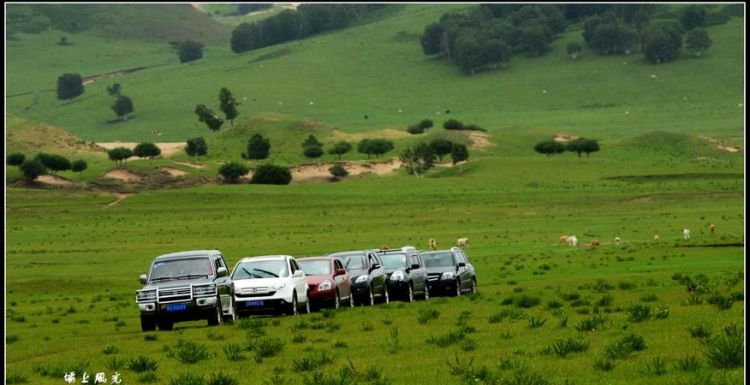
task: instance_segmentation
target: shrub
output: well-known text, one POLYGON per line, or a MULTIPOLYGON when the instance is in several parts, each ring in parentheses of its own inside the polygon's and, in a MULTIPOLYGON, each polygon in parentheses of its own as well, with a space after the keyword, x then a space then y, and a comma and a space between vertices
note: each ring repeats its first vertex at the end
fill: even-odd
POLYGON ((584 319, 580 321, 574 326, 576 330, 581 331, 595 331, 606 322, 606 318, 600 315, 594 315, 592 318, 584 319))
POLYGON ((160 155, 161 151, 158 146, 152 143, 145 142, 137 145, 133 150, 133 154, 141 158, 154 157, 160 155))
POLYGON ((108 151, 108 155, 109 159, 117 163, 124 161, 133 156, 133 151, 128 148, 122 147, 118 147, 108 151))
POLYGON ((600 357, 599 358, 595 360, 593 367, 596 369, 603 371, 611 371, 615 366, 615 362, 609 359, 608 359, 600 357))
POLYGON ((546 319, 541 316, 530 316, 528 319, 529 327, 532 328, 538 328, 542 326, 543 326, 546 321, 546 319))
POLYGON ((54 172, 59 171, 63 171, 71 169, 71 163, 66 157, 59 155, 51 154, 39 153, 35 159, 41 162, 45 167, 54 172))
POLYGON ((104 355, 114 354, 119 352, 119 348, 117 346, 113 345, 108 345, 104 347, 102 351, 104 355))
POLYGON ((464 126, 463 127, 463 123, 457 120, 453 119, 449 119, 445 121, 443 125, 444 129, 449 130, 462 130, 464 126))
POLYGON ((156 341, 158 338, 159 337, 155 334, 145 334, 144 336, 144 340, 147 341, 156 341))
POLYGON ((303 151, 303 155, 307 157, 308 158, 317 158, 321 157, 324 153, 324 152, 321 146, 310 145, 312 146, 308 146, 304 147, 303 151))
POLYGON ((57 83, 57 98, 61 100, 66 100, 74 98, 84 93, 83 79, 81 74, 67 73, 59 76, 57 83))
POLYGON ((292 179, 292 175, 288 167, 278 166, 271 164, 265 164, 257 168, 250 181, 253 184, 266 184, 285 185, 290 183, 292 179))
POLYGON ((260 134, 255 134, 249 139, 246 153, 242 154, 243 158, 248 159, 257 159, 255 160, 265 159, 268 157, 270 149, 270 140, 264 137, 260 134))
POLYGON ((138 373, 149 371, 153 371, 157 370, 158 366, 157 361, 141 354, 140 356, 133 358, 128 361, 128 369, 138 373))
POLYGON ((641 304, 630 307, 628 310, 629 314, 629 319, 634 322, 640 322, 645 320, 649 318, 651 309, 648 305, 639 305, 641 304))
POLYGON ((292 367, 295 371, 300 372, 306 372, 315 370, 323 366, 333 363, 335 360, 331 355, 330 357, 326 351, 321 352, 317 352, 313 351, 308 355, 296 360, 292 360, 292 367))
POLYGON ((540 298, 538 297, 527 295, 523 295, 515 299, 514 304, 516 307, 523 308, 529 308, 533 307, 537 305, 541 302, 540 298))
POLYGON ((365 138, 360 141, 357 146, 357 151, 360 153, 366 154, 369 158, 371 155, 380 156, 390 151, 394 148, 393 142, 389 140, 383 139, 371 139, 365 138))
POLYGON ((646 371, 654 375, 660 376, 667 374, 667 366, 664 357, 656 357, 646 364, 646 371))
POLYGON ((431 336, 427 338, 427 343, 435 345, 442 348, 456 343, 461 340, 465 337, 465 333, 459 330, 451 331, 445 334, 438 336, 431 336))
POLYGON ((417 125, 413 125, 408 127, 407 127, 406 131, 411 134, 415 135, 424 133, 424 128, 421 127, 417 125))
POLYGON ((71 171, 76 172, 80 172, 78 173, 85 171, 87 168, 87 162, 84 160, 77 160, 71 163, 71 171))
POLYGON ((185 151, 189 156, 193 156, 206 155, 208 147, 203 137, 198 137, 196 138, 188 139, 186 143, 185 151))
POLYGON ((623 359, 629 357, 633 352, 645 350, 647 348, 644 338, 635 334, 630 334, 615 342, 605 347, 605 356, 610 359, 623 359))
POLYGON ((174 42, 173 47, 177 49, 177 55, 179 59, 180 63, 185 63, 194 61, 203 58, 203 50, 204 44, 190 40, 179 42, 174 42))
POLYGON ((737 326, 732 324, 724 328, 722 333, 713 338, 709 339, 705 345, 706 349, 705 353, 711 366, 718 368, 734 368, 743 366, 744 352, 744 338, 742 330, 737 326))
POLYGON ((329 172, 334 178, 339 179, 345 177, 349 175, 349 173, 343 166, 339 164, 335 164, 329 168, 329 172))
POLYGON ((335 155, 339 158, 340 160, 342 155, 350 151, 352 147, 350 143, 343 141, 334 144, 330 150, 329 148, 329 153, 335 155))
POLYGON ((555 154, 562 153, 565 151, 565 147, 563 144, 553 140, 546 140, 537 143, 534 147, 535 151, 541 154, 546 154, 547 156, 551 156, 555 154))
POLYGON ((190 341, 178 340, 174 347, 168 348, 167 356, 177 358, 181 363, 193 364, 209 358, 209 352, 207 347, 202 344, 190 341))
POLYGON ((16 166, 20 166, 25 160, 25 155, 20 153, 12 153, 14 154, 9 154, 6 158, 6 163, 7 165, 16 166))
POLYGON ((191 374, 189 373, 185 373, 173 379, 169 383, 169 385, 205 385, 205 380, 202 375, 191 374))
POLYGON ((711 332, 709 328, 708 327, 704 325, 699 324, 697 325, 691 325, 688 329, 690 335, 694 338, 702 339, 707 338, 711 336, 711 332))
POLYGON ((676 368, 683 372, 695 372, 699 370, 701 365, 697 357, 691 355, 682 358, 677 361, 676 368))
POLYGON ((242 164, 235 162, 230 162, 222 165, 218 170, 220 175, 227 181, 231 183, 235 183, 239 180, 241 176, 246 175, 249 171, 248 167, 242 164))

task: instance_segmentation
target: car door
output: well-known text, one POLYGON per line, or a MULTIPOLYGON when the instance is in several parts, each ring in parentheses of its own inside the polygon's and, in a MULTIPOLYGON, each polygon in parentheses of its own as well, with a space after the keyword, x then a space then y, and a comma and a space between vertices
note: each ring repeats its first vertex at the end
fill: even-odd
POLYGON ((289 261, 291 276, 297 295, 298 301, 303 302, 307 301, 306 295, 308 286, 307 285, 307 280, 305 274, 297 275, 296 272, 301 270, 294 258, 290 257, 289 261))
POLYGON ((472 279, 465 255, 462 251, 456 251, 457 256, 459 264, 463 264, 465 266, 459 266, 458 274, 461 280, 461 290, 471 287, 471 279, 472 279))
POLYGON ((333 267, 333 271, 334 279, 336 283, 336 287, 338 288, 340 297, 341 299, 345 299, 349 297, 351 292, 351 283, 350 278, 348 272, 343 275, 335 275, 337 270, 342 270, 346 271, 343 267, 342 263, 336 259, 332 260, 333 267))
POLYGON ((384 269, 380 260, 375 253, 370 252, 367 257, 367 261, 369 268, 371 276, 371 284, 375 293, 384 293, 385 287, 385 276, 384 269))
POLYGON ((427 275, 425 266, 423 260, 419 254, 416 253, 412 255, 412 265, 419 265, 419 268, 413 269, 411 273, 415 286, 415 290, 422 292, 422 291, 426 290, 427 284, 427 275))
POLYGON ((212 258, 216 273, 214 281, 217 286, 217 290, 221 303, 223 309, 227 311, 231 308, 231 300, 232 296, 231 289, 231 279, 229 276, 229 271, 226 263, 222 255, 217 255, 212 258), (218 271, 221 267, 228 271, 224 277, 218 277, 218 271))

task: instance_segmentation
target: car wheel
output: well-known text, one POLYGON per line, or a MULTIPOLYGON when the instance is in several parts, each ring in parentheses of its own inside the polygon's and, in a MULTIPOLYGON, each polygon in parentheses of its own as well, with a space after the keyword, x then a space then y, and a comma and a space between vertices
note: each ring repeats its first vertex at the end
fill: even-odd
POLYGON ((208 325, 211 326, 215 326, 220 325, 222 318, 222 314, 221 307, 219 306, 215 306, 213 313, 209 316, 208 321, 208 325))
POLYGON ((340 296, 338 291, 337 289, 335 293, 334 304, 334 309, 338 310, 340 307, 340 296))
POLYGON ((231 314, 229 315, 223 316, 223 322, 226 324, 233 324, 236 319, 236 312, 235 307, 233 302, 232 300, 230 304, 230 308, 231 314))
POLYGON ((477 292, 477 286, 476 279, 472 279, 471 293, 474 294, 478 293, 477 292))
POLYGON ((353 308, 355 305, 354 294, 350 292, 349 298, 349 302, 350 308, 353 308))
POLYGON ((141 315, 140 318, 141 324, 141 328, 143 332, 152 331, 156 330, 156 323, 153 316, 141 315))
POLYGON ((292 302, 289 308, 288 313, 290 315, 297 315, 298 313, 297 305, 298 307, 296 292, 293 294, 292 302))
POLYGON ((164 331, 169 331, 173 330, 173 326, 174 326, 172 321, 168 319, 159 319, 158 322, 158 326, 159 330, 164 331))
POLYGON ((407 299, 410 303, 414 301, 414 298, 413 289, 411 285, 409 285, 408 288, 408 294, 407 299))
POLYGON ((460 296, 461 294, 461 285, 460 280, 456 280, 455 287, 456 285, 456 287, 455 291, 454 296, 460 296))
POLYGON ((429 291, 429 287, 426 285, 425 285, 423 298, 425 301, 429 300, 430 296, 429 291))
POLYGON ((384 296, 383 303, 385 304, 389 304, 390 299, 389 296, 389 291, 387 285, 384 285, 384 289, 383 298, 384 296))
POLYGON ((374 306, 375 301, 374 300, 374 296, 373 289, 374 288, 370 287, 369 292, 369 304, 370 306, 374 306))
POLYGON ((304 314, 310 314, 311 310, 311 305, 310 300, 309 293, 307 293, 304 311, 304 314))

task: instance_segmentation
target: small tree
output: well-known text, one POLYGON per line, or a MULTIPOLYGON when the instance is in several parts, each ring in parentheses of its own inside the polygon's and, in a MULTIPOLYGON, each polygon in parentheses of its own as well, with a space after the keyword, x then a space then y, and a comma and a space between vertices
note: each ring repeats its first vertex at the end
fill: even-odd
POLYGON ((65 157, 60 155, 40 153, 36 156, 36 160, 40 161, 47 169, 51 170, 54 175, 58 171, 70 170, 71 166, 71 162, 65 157))
POLYGON ((248 167, 242 164, 235 162, 230 162, 221 166, 218 171, 221 176, 226 180, 231 183, 236 183, 242 175, 246 175, 249 171, 248 167))
POLYGON ((176 44, 177 48, 177 55, 181 63, 191 62, 203 58, 203 49, 204 45, 194 41, 188 40, 176 44))
POLYGON ((410 147, 400 154, 400 159, 402 163, 407 169, 409 173, 418 176, 433 167, 436 156, 434 151, 431 146, 425 143, 420 143, 413 148, 410 147))
POLYGON ((549 156, 559 153, 565 152, 565 147, 563 144, 553 140, 547 140, 538 143, 534 146, 534 150, 539 153, 549 156))
POLYGON ((198 137, 187 140, 185 150, 188 156, 193 156, 206 155, 208 146, 203 137, 198 137))
POLYGON ((444 129, 449 130, 462 130, 463 128, 463 123, 457 120, 453 119, 449 119, 445 121, 443 125, 444 129))
POLYGON ((20 153, 12 153, 7 156, 6 160, 6 164, 12 166, 20 166, 25 160, 25 155, 20 153))
POLYGON ((159 147, 152 143, 145 142, 137 145, 133 150, 133 154, 141 158, 148 158, 157 156, 161 154, 159 147))
POLYGON ((597 140, 593 139, 588 139, 583 143, 582 147, 582 151, 586 153, 588 158, 590 155, 590 153, 596 152, 600 150, 600 147, 597 140))
POLYGON ((439 157, 440 161, 442 161, 444 156, 451 153, 452 145, 453 147, 453 142, 449 141, 449 140, 437 138, 438 139, 434 139, 430 142, 430 146, 433 150, 435 154, 439 157))
POLYGON ((429 128, 433 127, 434 123, 432 120, 428 119, 424 119, 417 125, 420 127, 424 130, 428 130, 429 128))
POLYGON ((576 152, 580 158, 583 153, 587 153, 587 157, 590 156, 590 153, 599 151, 599 146, 598 141, 593 139, 589 139, 581 137, 569 142, 566 147, 566 151, 576 152))
POLYGON ((335 164, 329 168, 329 171, 334 178, 334 180, 338 180, 349 175, 349 172, 342 166, 338 164, 335 164))
POLYGON ((58 78, 57 85, 57 98, 61 100, 66 100, 74 98, 84 93, 84 89, 82 76, 79 74, 67 73, 62 75, 58 78))
POLYGON ((134 111, 132 100, 128 96, 122 95, 118 95, 114 103, 111 107, 116 114, 117 114, 120 119, 124 120, 128 120, 128 115, 134 111))
POLYGON ((335 155, 339 158, 340 160, 342 155, 348 152, 352 149, 352 145, 350 143, 343 141, 341 141, 337 143, 333 145, 333 146, 329 151, 329 153, 335 155))
POLYGON ((460 162, 468 160, 469 156, 469 152, 467 146, 459 143, 454 143, 451 150, 451 156, 453 165, 454 165, 460 162))
POLYGON ((411 125, 405 130, 409 133, 415 135, 424 133, 424 128, 418 125, 411 125))
POLYGON ((35 159, 25 160, 19 167, 24 176, 25 179, 29 182, 33 181, 41 175, 43 175, 46 171, 46 167, 40 161, 35 159))
POLYGON ((131 149, 123 147, 118 147, 108 151, 108 158, 118 164, 121 164, 129 158, 133 156, 133 153, 131 149))
POLYGON ((304 147, 303 152, 304 156, 308 157, 309 158, 317 158, 321 157, 324 153, 322 147, 314 145, 304 147))
POLYGON ((233 120, 238 116, 238 112, 236 108, 238 104, 233 96, 230 91, 226 88, 221 88, 219 96, 220 104, 220 108, 225 115, 226 119, 230 121, 231 125, 233 125, 233 120))
POLYGON ((242 155, 244 159, 265 159, 268 157, 270 149, 270 143, 269 139, 265 138, 260 134, 255 134, 249 139, 246 153, 242 155))
POLYGON ((87 170, 87 162, 84 160, 77 160, 71 163, 71 171, 79 173, 79 178, 83 171, 87 170))
POLYGON ((224 121, 216 116, 214 112, 206 106, 202 104, 197 104, 194 111, 198 116, 200 122, 204 122, 212 131, 218 131, 221 127, 224 121))
POLYGON ((303 148, 307 147, 312 146, 322 147, 323 144, 317 140, 315 136, 311 134, 303 141, 302 146, 303 148))
POLYGON ((580 55, 582 51, 582 45, 576 42, 570 42, 567 46, 567 53, 573 60, 577 59, 580 55))
POLYGON ((115 83, 112 85, 107 87, 107 91, 109 95, 115 97, 119 97, 121 92, 121 86, 119 83, 115 83))
POLYGON ((378 156, 378 157, 388 152, 394 148, 393 142, 385 139, 366 139, 368 138, 362 140, 358 143, 357 150, 361 153, 367 154, 368 158, 372 155, 378 156))
POLYGON ((285 185, 290 183, 292 179, 292 176, 289 168, 270 164, 265 164, 256 169, 250 181, 251 184, 268 184, 285 185))
POLYGON ((685 44, 687 48, 691 51, 695 57, 699 57, 703 55, 707 50, 711 46, 712 42, 708 34, 705 30, 701 29, 693 29, 687 33, 685 44))
POLYGON ((680 22, 685 29, 686 30, 691 30, 697 27, 705 26, 706 16, 706 10, 704 6, 695 4, 697 5, 690 5, 682 9, 680 16, 680 22))

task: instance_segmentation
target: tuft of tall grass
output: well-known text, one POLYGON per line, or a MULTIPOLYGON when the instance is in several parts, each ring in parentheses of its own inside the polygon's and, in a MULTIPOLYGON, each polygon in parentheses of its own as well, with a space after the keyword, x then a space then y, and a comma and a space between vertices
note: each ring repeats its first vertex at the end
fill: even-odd
POLYGON ((158 365, 157 361, 144 355, 139 356, 128 360, 128 369, 137 373, 140 373, 148 371, 154 371, 158 369, 158 365))
POLYGON ((705 353, 710 365, 717 368, 733 368, 742 366, 744 357, 744 339, 742 329, 734 324, 730 324, 722 329, 722 332, 716 336, 707 340, 705 344, 705 353))
POLYGON ((638 304, 628 308, 629 317, 630 321, 635 322, 641 322, 648 319, 650 316, 651 309, 649 306, 645 305, 638 304))

